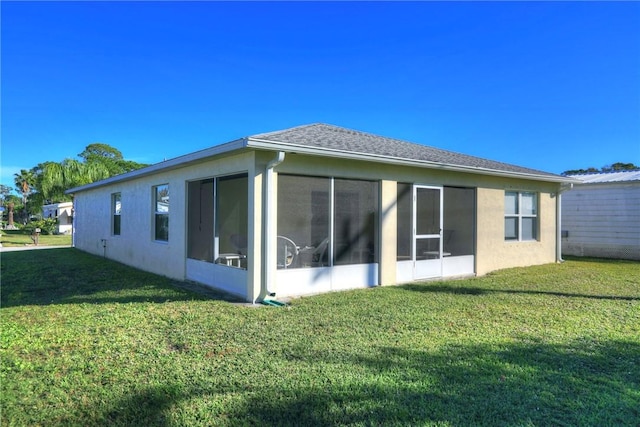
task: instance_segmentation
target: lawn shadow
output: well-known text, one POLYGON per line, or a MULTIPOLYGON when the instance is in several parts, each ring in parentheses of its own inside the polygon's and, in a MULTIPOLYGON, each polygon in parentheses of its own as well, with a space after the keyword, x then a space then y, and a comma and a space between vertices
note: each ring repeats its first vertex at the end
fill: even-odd
POLYGON ((36 305, 67 304, 145 303, 163 303, 171 301, 181 301, 211 299, 237 303, 242 301, 233 295, 193 283, 182 282, 149 273, 103 258, 86 253, 73 248, 60 248, 56 250, 7 252, 2 254, 1 272, 2 282, 2 292, 0 296, 0 306, 4 308, 13 306, 36 305))
POLYGON ((241 397, 239 403, 228 407, 200 408, 201 412, 212 417, 201 421, 209 425, 289 425, 293 426, 360 425, 418 425, 422 424, 473 425, 634 425, 640 415, 640 344, 636 342, 615 341, 598 343, 582 341, 569 345, 517 344, 497 347, 486 345, 451 346, 434 352, 405 348, 381 347, 345 353, 310 353, 304 349, 293 359, 317 372, 336 364, 358 373, 333 384, 320 381, 302 382, 296 375, 281 371, 279 375, 286 376, 287 383, 258 381, 247 391, 250 381, 223 390, 205 381, 186 389, 168 383, 154 388, 148 388, 115 402, 104 413, 96 414, 98 422, 108 421, 110 425, 131 425, 166 426, 175 424, 170 412, 191 399, 214 401, 216 396, 227 393, 241 397))
POLYGON ((398 288, 421 293, 446 293, 458 295, 484 295, 500 293, 511 294, 536 295, 556 296, 561 297, 580 298, 604 300, 640 301, 640 297, 609 295, 594 295, 562 292, 550 291, 544 291, 520 289, 516 290, 510 289, 490 289, 477 287, 461 286, 454 284, 431 284, 427 283, 420 283, 400 285, 398 288))

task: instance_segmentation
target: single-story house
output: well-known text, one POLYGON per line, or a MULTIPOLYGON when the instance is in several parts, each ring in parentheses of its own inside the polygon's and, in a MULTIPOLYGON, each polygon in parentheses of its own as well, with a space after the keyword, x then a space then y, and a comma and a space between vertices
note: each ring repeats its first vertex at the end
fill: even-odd
POLYGON ((57 219, 56 234, 70 234, 72 231, 73 209, 73 202, 62 202, 60 203, 47 204, 42 207, 42 215, 43 219, 57 219))
POLYGON ((618 172, 586 174, 570 176, 579 181, 572 190, 565 193, 562 200, 562 252, 568 255, 640 260, 640 171, 620 171, 618 172))
POLYGON ((228 292, 254 303, 270 296, 283 297, 410 282, 414 280, 483 274, 502 268, 549 263, 560 260, 560 192, 572 182, 571 178, 326 124, 314 124, 246 137, 67 191, 74 196, 74 246, 80 249, 174 279, 198 282, 228 292))

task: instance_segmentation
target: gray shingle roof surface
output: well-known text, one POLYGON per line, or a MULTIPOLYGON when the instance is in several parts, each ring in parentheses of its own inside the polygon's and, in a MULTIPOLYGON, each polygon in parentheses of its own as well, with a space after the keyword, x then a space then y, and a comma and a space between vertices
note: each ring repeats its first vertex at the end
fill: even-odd
POLYGON ((307 147, 348 152, 365 155, 380 156, 411 161, 431 162, 444 165, 486 169, 495 171, 522 174, 529 174, 552 178, 559 178, 559 176, 551 173, 463 154, 418 144, 349 129, 321 123, 317 123, 278 131, 253 135, 249 139, 297 145, 307 147))

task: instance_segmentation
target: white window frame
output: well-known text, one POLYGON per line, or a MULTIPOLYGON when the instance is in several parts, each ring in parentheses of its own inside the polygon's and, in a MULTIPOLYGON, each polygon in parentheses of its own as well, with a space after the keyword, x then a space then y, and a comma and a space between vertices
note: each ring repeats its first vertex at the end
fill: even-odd
POLYGON ((122 196, 121 192, 111 193, 111 231, 113 236, 120 236, 122 233, 122 219, 121 210, 122 200, 122 196), (117 234, 116 231, 115 222, 116 216, 119 217, 120 221, 117 234))
POLYGON ((167 227, 168 227, 170 211, 170 204, 167 204, 167 212, 157 210, 158 202, 158 192, 162 187, 166 187, 170 197, 169 183, 167 183, 152 186, 153 208, 152 236, 152 237, 155 242, 167 243, 169 240, 169 234, 167 230, 167 239, 159 239, 156 234, 157 223, 158 219, 158 215, 167 215, 167 227))
POLYGON ((516 219, 517 225, 517 234, 516 238, 508 238, 506 234, 507 231, 505 226, 504 233, 504 240, 508 242, 528 242, 539 241, 539 193, 531 191, 523 191, 505 190, 505 211, 504 216, 505 220, 508 218, 512 218, 516 219), (523 220, 528 218, 532 219, 535 226, 535 230, 533 230, 533 238, 529 239, 523 239, 523 220), (522 213, 523 199, 523 195, 532 195, 534 203, 532 214, 528 214, 522 213), (516 194, 517 198, 516 213, 506 213, 506 199, 508 194, 516 194))

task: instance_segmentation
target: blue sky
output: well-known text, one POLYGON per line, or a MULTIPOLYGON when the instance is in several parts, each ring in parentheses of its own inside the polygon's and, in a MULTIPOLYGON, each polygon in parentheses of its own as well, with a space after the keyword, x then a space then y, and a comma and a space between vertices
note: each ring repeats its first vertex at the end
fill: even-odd
POLYGON ((323 122, 551 172, 622 162, 640 163, 640 2, 241 2, 1 2, 2 183, 13 186, 12 174, 42 162, 75 158, 89 143, 102 142, 120 149, 128 160, 153 163, 253 134, 318 122, 323 122))

